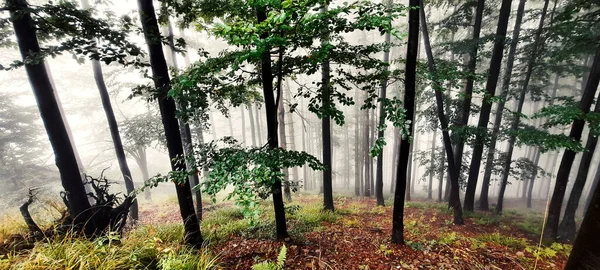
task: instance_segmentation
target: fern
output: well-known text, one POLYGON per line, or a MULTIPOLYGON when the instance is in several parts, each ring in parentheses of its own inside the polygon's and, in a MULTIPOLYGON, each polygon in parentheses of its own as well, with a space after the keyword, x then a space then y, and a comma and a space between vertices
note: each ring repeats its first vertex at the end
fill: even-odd
POLYGON ((284 244, 281 249, 277 258, 277 262, 275 263, 266 261, 253 265, 252 268, 254 270, 282 270, 284 267, 286 258, 287 250, 286 246, 284 244))

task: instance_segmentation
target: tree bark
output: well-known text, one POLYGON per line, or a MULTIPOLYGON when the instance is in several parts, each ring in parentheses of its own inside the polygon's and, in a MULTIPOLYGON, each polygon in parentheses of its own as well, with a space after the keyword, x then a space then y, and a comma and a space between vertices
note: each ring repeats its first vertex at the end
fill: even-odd
MULTIPOLYGON (((405 88, 404 99, 405 119, 411 123, 408 126, 408 132, 411 136, 413 123, 416 86, 416 72, 419 36, 419 0, 409 0, 409 11, 408 20, 409 24, 405 75, 405 88)), ((407 180, 407 168, 409 157, 409 153, 411 145, 411 140, 404 140, 400 143, 399 156, 396 177, 396 189, 394 193, 394 200, 391 242, 397 244, 404 244, 403 224, 404 218, 404 199, 407 180)))
MULTIPOLYGON (((279 139, 279 144, 282 149, 288 149, 287 144, 287 139, 286 132, 285 116, 284 99, 282 94, 279 94, 278 111, 278 117, 279 139)), ((292 200, 290 184, 289 173, 289 168, 282 168, 284 181, 284 197, 287 202, 291 202, 292 200)), ((283 91, 282 89, 279 91, 283 91)))
MULTIPOLYGON (((576 152, 566 149, 563 155, 556 178, 556 183, 548 211, 544 233, 545 242, 552 242, 556 240, 558 235, 558 227, 562 204, 566 190, 567 185, 571 168, 575 158, 576 152)), ((600 48, 598 48, 595 54, 589 77, 579 105, 579 110, 587 114, 590 110, 596 92, 600 81, 600 48)), ((573 121, 572 127, 569 136, 576 141, 580 141, 585 124, 585 120, 579 119, 573 121)))
MULTIPOLYGON (((179 131, 179 125, 175 114, 176 112, 175 103, 173 99, 168 97, 167 93, 171 87, 170 82, 168 69, 161 43, 159 37, 160 33, 153 3, 151 0, 138 0, 138 6, 145 39, 148 46, 148 50, 150 58, 150 62, 156 88, 160 90, 160 96, 158 101, 168 149, 172 171, 187 171, 186 164, 175 160, 184 155, 184 150, 182 144, 182 140, 179 131)), ((182 183, 175 183, 178 200, 185 231, 185 243, 195 247, 199 247, 203 241, 199 226, 198 219, 195 212, 191 189, 189 181, 182 183)))
POLYGON ((371 173, 370 171, 372 162, 369 155, 370 143, 370 123, 369 118, 370 112, 369 114, 369 109, 364 109, 364 125, 363 129, 364 133, 363 137, 364 141, 363 145, 364 161, 364 197, 371 197, 371 192, 370 185, 369 181, 371 173))

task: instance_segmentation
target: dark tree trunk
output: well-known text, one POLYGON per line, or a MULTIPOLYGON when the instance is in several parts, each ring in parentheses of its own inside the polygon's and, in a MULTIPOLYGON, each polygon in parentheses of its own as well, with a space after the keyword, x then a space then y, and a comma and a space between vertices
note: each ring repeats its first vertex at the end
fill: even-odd
MULTIPOLYGON (((322 85, 322 106, 324 109, 322 121, 322 132, 323 154, 323 163, 326 169, 323 172, 323 185, 324 205, 324 209, 334 211, 332 180, 332 174, 333 166, 332 162, 331 131, 331 124, 330 120, 329 109, 331 106, 331 93, 332 87, 330 81, 330 66, 329 59, 325 59, 321 66, 322 72, 322 77, 321 81, 322 85)), ((323 12, 327 10, 327 6, 321 9, 323 12)), ((324 37, 324 41, 328 41, 328 37, 324 37)))
MULTIPOLYGON (((469 178, 467 183, 471 185, 469 189, 468 202, 469 211, 473 209, 474 195, 477 183, 483 152, 485 145, 485 139, 482 133, 487 134, 487 128, 490 116, 492 105, 492 99, 494 96, 501 69, 503 54, 505 43, 508 23, 510 15, 512 0, 502 0, 492 53, 486 86, 485 94, 482 104, 478 126, 479 131, 476 135, 473 147, 473 153, 469 170, 469 178)), ((515 25, 520 27, 520 24, 515 25)), ((498 110, 500 113, 502 110, 498 110)))
MULTIPOLYGON (((273 80, 272 65, 269 50, 265 50, 262 54, 260 67, 265 109, 267 124, 267 142, 269 148, 274 149, 279 147, 278 136, 277 105, 276 99, 273 93, 273 80)), ((287 229, 281 181, 275 180, 271 189, 273 200, 276 224, 276 233, 277 239, 285 239, 289 237, 287 229)), ((259 24, 267 19, 266 9, 262 8, 257 11, 257 18, 259 24)), ((261 34, 260 38, 265 39, 269 37, 269 34, 265 32, 261 34)), ((280 170, 280 168, 272 168, 276 171, 280 170)))
MULTIPOLYGON (((483 14, 485 6, 485 0, 478 0, 477 5, 474 26, 473 25, 472 39, 474 43, 473 47, 469 53, 469 60, 467 64, 467 71, 469 74, 466 81, 463 100, 461 105, 460 114, 458 121, 458 126, 463 128, 467 126, 471 110, 472 97, 476 70, 477 66, 477 58, 479 45, 479 41, 482 23, 483 14)), ((456 136, 455 152, 454 152, 457 169, 459 172, 461 171, 463 154, 465 142, 463 136, 456 136)), ((465 195, 465 210, 472 211, 472 201, 470 204, 470 208, 467 208, 467 198, 465 195)))
MULTIPOLYGON (((131 196, 133 194, 135 189, 129 166, 126 157, 114 112, 111 103, 109 94, 104 79, 100 62, 93 59, 92 64, 95 81, 100 94, 101 101, 105 112, 114 148, 118 162, 125 184, 127 193, 131 196)), ((138 205, 137 200, 134 200, 130 208, 130 213, 131 217, 134 221, 138 221, 138 205)))
POLYGON ((66 193, 69 215, 74 218, 74 225, 79 226, 88 221, 88 214, 91 207, 82 180, 74 151, 55 96, 55 92, 43 61, 25 61, 29 57, 40 52, 39 44, 34 24, 30 14, 26 11, 29 7, 25 0, 7 0, 6 4, 10 11, 18 46, 22 57, 25 63, 25 67, 38 107, 43 123, 54 153, 56 165, 59 171, 62 185, 66 193))
MULTIPOLYGON (((545 242, 552 242, 556 240, 558 235, 558 228, 563 199, 565 194, 571 168, 575 158, 576 152, 566 149, 564 152, 562 160, 560 164, 556 179, 556 183, 548 211, 544 233, 545 242)), ((589 113, 600 79, 600 47, 596 52, 587 82, 578 108, 585 113, 589 113)), ((585 124, 585 120, 580 119, 573 121, 569 136, 576 141, 580 141, 585 124)))
MULTIPOLYGON (((409 0, 409 6, 410 8, 408 18, 409 25, 406 62, 405 75, 404 107, 406 120, 411 122, 408 127, 408 134, 413 134, 412 128, 413 124, 416 86, 416 72, 419 36, 419 0, 409 0)), ((399 155, 396 177, 396 189, 394 193, 393 219, 391 241, 396 244, 404 244, 403 224, 404 218, 404 199, 407 180, 407 169, 409 158, 411 144, 411 140, 402 140, 400 144, 399 155)))
MULTIPOLYGON (((377 173, 375 186, 375 190, 377 201, 377 205, 382 206, 385 204, 383 193, 383 157, 384 153, 383 148, 377 158, 377 173)), ((382 101, 386 99, 387 89, 387 79, 383 79, 382 83, 380 95, 380 99, 382 100, 379 105, 379 127, 385 126, 385 109, 382 101)), ((389 49, 384 52, 383 59, 383 63, 389 63, 389 58, 390 54, 389 49)), ((391 41, 391 37, 390 33, 385 33, 385 42, 388 43, 391 41)), ((384 129, 380 128, 378 134, 378 138, 384 138, 384 129)), ((385 71, 388 70, 387 66, 385 71)))
MULTIPOLYGON (((533 48, 527 64, 527 68, 523 84, 520 93, 518 101, 517 109, 511 128, 513 130, 518 130, 520 122, 520 117, 525 100, 532 74, 536 64, 536 60, 538 53, 543 45, 543 41, 541 37, 543 30, 546 15, 549 3, 549 0, 546 0, 543 7, 538 28, 535 34, 533 48)), ((516 136, 510 136, 508 146, 508 150, 506 156, 506 161, 504 164, 502 179, 498 198, 498 202, 495 211, 497 214, 501 214, 503 209, 503 203, 504 195, 508 181, 509 174, 513 150, 516 140, 516 136)), ((525 189, 525 184, 523 184, 523 189, 525 189)))
MULTIPOLYGON (((176 112, 175 103, 172 98, 167 97, 167 93, 170 88, 170 82, 168 69, 160 39, 160 33, 153 3, 151 0, 138 0, 138 5, 142 26, 148 49, 153 77, 156 88, 160 89, 159 106, 167 144, 171 165, 172 171, 187 171, 186 164, 181 162, 177 162, 176 159, 185 154, 183 149, 181 137, 179 131, 179 125, 175 114, 176 112)), ((189 181, 182 183, 175 183, 175 186, 182 218, 184 223, 185 235, 185 241, 188 245, 199 247, 203 241, 199 226, 199 222, 194 210, 193 198, 189 181)))
POLYGON ((598 239, 600 239, 600 188, 596 187, 593 191, 593 194, 590 206, 585 215, 573 246, 570 256, 566 265, 565 270, 587 270, 600 269, 600 245, 598 245, 598 239))
POLYGON ((450 196, 449 200, 452 204, 450 206, 454 211, 454 218, 453 223, 457 225, 462 225, 464 222, 462 210, 462 206, 460 201, 459 186, 459 172, 456 165, 458 161, 454 160, 453 150, 450 137, 448 130, 448 120, 444 112, 444 105, 442 93, 443 87, 437 77, 437 73, 430 42, 426 19, 424 10, 425 6, 422 0, 420 9, 421 15, 421 20, 424 43, 428 61, 428 68, 433 77, 433 87, 435 94, 437 115, 441 125, 444 145, 448 162, 448 172, 450 176, 451 188, 450 196))
MULTIPOLYGON (((588 136, 586 145, 580 163, 579 169, 568 200, 567 203, 562 221, 559 226, 559 235, 562 240, 569 241, 574 240, 576 233, 576 229, 575 216, 583 190, 585 186, 593 156, 595 151, 598 140, 598 138, 594 132, 590 131, 588 136)), ((600 113, 600 102, 596 102, 594 113, 600 113)))

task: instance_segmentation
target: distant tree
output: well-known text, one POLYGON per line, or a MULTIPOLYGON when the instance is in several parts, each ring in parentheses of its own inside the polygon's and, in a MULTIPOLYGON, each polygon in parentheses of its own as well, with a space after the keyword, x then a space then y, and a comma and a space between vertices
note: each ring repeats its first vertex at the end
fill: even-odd
MULTIPOLYGON (((322 79, 321 77, 322 99, 322 106, 325 112, 322 116, 322 132, 323 154, 323 162, 326 168, 323 174, 324 209, 334 211, 332 180, 333 165, 332 160, 331 122, 330 112, 331 94, 331 74, 330 61, 328 57, 326 57, 321 65, 322 79)), ((328 33, 324 31, 324 35, 321 38, 323 44, 327 44, 330 42, 328 33)), ((321 10, 326 13, 327 10, 327 4, 321 10)))
MULTIPOLYGON (((375 187, 375 191, 378 205, 383 206, 385 202, 383 194, 383 151, 377 157, 377 173, 375 187)), ((385 112, 384 103, 380 103, 379 114, 379 127, 378 138, 384 138, 385 124, 385 118, 386 120, 385 112)), ((388 81, 385 78, 381 84, 380 98, 384 100, 386 99, 388 81)), ((390 52, 388 48, 384 53, 383 58, 383 63, 389 63, 390 52)), ((385 42, 390 43, 391 39, 391 34, 386 32, 385 37, 385 42)))

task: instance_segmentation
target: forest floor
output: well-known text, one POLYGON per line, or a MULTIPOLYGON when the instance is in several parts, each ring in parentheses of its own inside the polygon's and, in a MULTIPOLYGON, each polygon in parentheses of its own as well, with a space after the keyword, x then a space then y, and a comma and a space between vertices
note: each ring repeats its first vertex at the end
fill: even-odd
MULTIPOLYGON (((203 235, 209 243, 205 249, 216 260, 218 267, 209 269, 249 269, 257 263, 266 261, 275 262, 282 246, 287 246, 285 269, 562 269, 567 259, 571 246, 567 244, 555 244, 549 247, 538 248, 539 234, 544 216, 537 211, 515 210, 506 209, 501 217, 485 212, 466 213, 464 225, 452 225, 452 214, 444 204, 424 201, 408 202, 405 209, 405 245, 397 245, 390 242, 392 219, 391 201, 386 201, 386 207, 376 206, 376 200, 369 198, 335 197, 336 213, 321 211, 321 197, 314 195, 299 195, 287 207, 288 228, 291 238, 284 242, 273 240, 274 230, 273 214, 268 201, 261 204, 262 216, 251 225, 231 202, 212 204, 206 201, 202 226, 203 235)), ((93 265, 74 261, 68 265, 82 269, 142 268, 147 269, 186 269, 190 267, 166 267, 183 256, 192 261, 181 245, 182 230, 175 200, 171 199, 163 200, 155 199, 155 203, 140 201, 140 224, 126 232, 122 239, 108 248, 99 249, 101 254, 93 265), (121 267, 113 261, 122 261, 121 267)), ((62 255, 71 253, 74 246, 57 253, 55 245, 50 253, 47 242, 44 249, 35 244, 35 248, 0 254, 0 269, 61 269, 66 267, 62 255)), ((98 243, 87 248, 98 249, 98 243)), ((205 269, 194 265, 194 269, 205 269)), ((0 247, 3 242, 0 233, 0 247)))
MULTIPOLYGON (((266 260, 275 261, 282 245, 287 245, 286 268, 291 269, 562 269, 568 256, 571 246, 567 244, 555 244, 550 247, 538 248, 539 236, 544 216, 538 212, 522 210, 506 210, 501 217, 485 212, 466 213, 464 226, 452 225, 452 213, 447 209, 446 204, 423 201, 407 202, 405 210, 405 235, 406 245, 395 245, 390 242, 392 219, 391 201, 386 201, 386 207, 377 206, 375 199, 336 197, 336 216, 324 218, 321 224, 313 224, 311 228, 305 228, 311 219, 320 219, 309 215, 315 214, 308 210, 303 217, 292 217, 287 221, 292 237, 287 243, 272 240, 273 231, 262 232, 258 229, 231 234, 225 241, 220 241, 212 249, 224 267, 231 269, 248 269, 255 263, 266 260)), ((292 204, 308 208, 320 207, 322 198, 312 195, 297 196, 292 204)), ((152 221, 160 223, 178 221, 177 212, 152 221)), ((268 226, 268 222, 262 226, 260 222, 256 227, 263 228, 268 226)), ((266 218, 273 217, 267 212, 266 218)))

